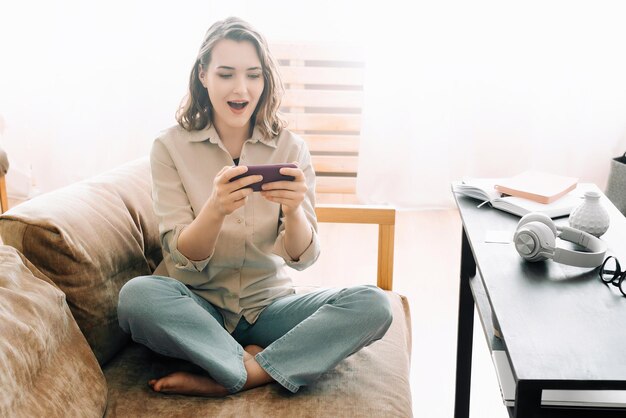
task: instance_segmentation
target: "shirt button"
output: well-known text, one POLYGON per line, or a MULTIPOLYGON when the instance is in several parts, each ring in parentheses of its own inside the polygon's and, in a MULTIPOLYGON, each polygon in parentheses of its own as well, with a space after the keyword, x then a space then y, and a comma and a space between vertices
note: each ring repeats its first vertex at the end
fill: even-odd
POLYGON ((242 223, 242 219, 241 218, 237 218, 237 223, 242 223))

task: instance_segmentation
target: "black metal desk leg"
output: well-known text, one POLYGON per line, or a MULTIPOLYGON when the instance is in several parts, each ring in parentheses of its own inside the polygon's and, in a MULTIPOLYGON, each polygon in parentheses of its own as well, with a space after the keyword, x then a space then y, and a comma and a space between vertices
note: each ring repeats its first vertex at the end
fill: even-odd
POLYGON ((462 243, 459 300, 457 342, 456 384, 455 401, 455 418, 469 418, 471 375, 472 350, 473 338, 474 302, 469 283, 470 277, 474 277, 476 270, 476 265, 465 230, 463 228, 462 235, 462 243))
POLYGON ((542 389, 532 382, 520 380, 517 385, 516 392, 516 400, 515 404, 514 417, 519 418, 531 418, 538 417, 541 410, 541 401, 542 389))

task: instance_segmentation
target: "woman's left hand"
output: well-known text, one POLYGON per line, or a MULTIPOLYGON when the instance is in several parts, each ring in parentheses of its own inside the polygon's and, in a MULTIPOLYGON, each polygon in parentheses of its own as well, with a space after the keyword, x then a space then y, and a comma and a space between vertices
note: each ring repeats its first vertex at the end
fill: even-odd
MULTIPOLYGON (((303 171, 299 168, 282 167, 279 172, 284 175, 293 176, 295 180, 289 181, 278 181, 264 184, 262 187, 261 195, 268 200, 282 205, 282 210, 285 216, 289 216, 297 211, 304 199, 308 188, 305 181, 305 177, 303 171)), ((298 162, 293 163, 297 165, 298 162)))

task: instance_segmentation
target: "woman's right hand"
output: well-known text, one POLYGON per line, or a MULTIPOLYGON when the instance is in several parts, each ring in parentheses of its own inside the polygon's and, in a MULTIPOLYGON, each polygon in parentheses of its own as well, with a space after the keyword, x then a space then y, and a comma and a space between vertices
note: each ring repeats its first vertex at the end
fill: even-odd
POLYGON ((253 191, 249 186, 262 180, 263 176, 259 175, 246 176, 231 182, 230 180, 235 177, 244 173, 249 169, 245 166, 225 166, 217 174, 213 182, 213 190, 206 204, 213 210, 223 216, 229 215, 237 209, 245 205, 247 198, 253 191))

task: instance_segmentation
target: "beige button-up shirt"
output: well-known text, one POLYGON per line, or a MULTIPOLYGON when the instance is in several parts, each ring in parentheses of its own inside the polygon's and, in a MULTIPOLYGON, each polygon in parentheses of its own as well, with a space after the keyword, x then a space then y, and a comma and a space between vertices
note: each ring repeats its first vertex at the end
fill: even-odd
POLYGON ((281 220, 280 205, 266 200, 257 192, 250 195, 246 204, 226 217, 213 252, 206 260, 190 261, 176 247, 181 230, 193 221, 211 194, 215 176, 225 166, 232 166, 234 162, 213 126, 199 131, 189 132, 177 125, 162 132, 154 142, 151 153, 154 210, 159 220, 159 229, 165 264, 169 275, 187 285, 196 293, 208 301, 222 313, 227 331, 232 332, 242 316, 250 323, 254 323, 264 308, 277 299, 294 293, 293 286, 284 266, 301 270, 312 264, 320 253, 314 204, 315 176, 307 146, 302 138, 286 130, 275 138, 263 138, 255 128, 251 138, 244 143, 240 157, 239 165, 273 164, 297 161, 305 176, 308 191, 302 205, 313 230, 311 243, 297 261, 292 260, 284 248, 284 224, 281 220))

